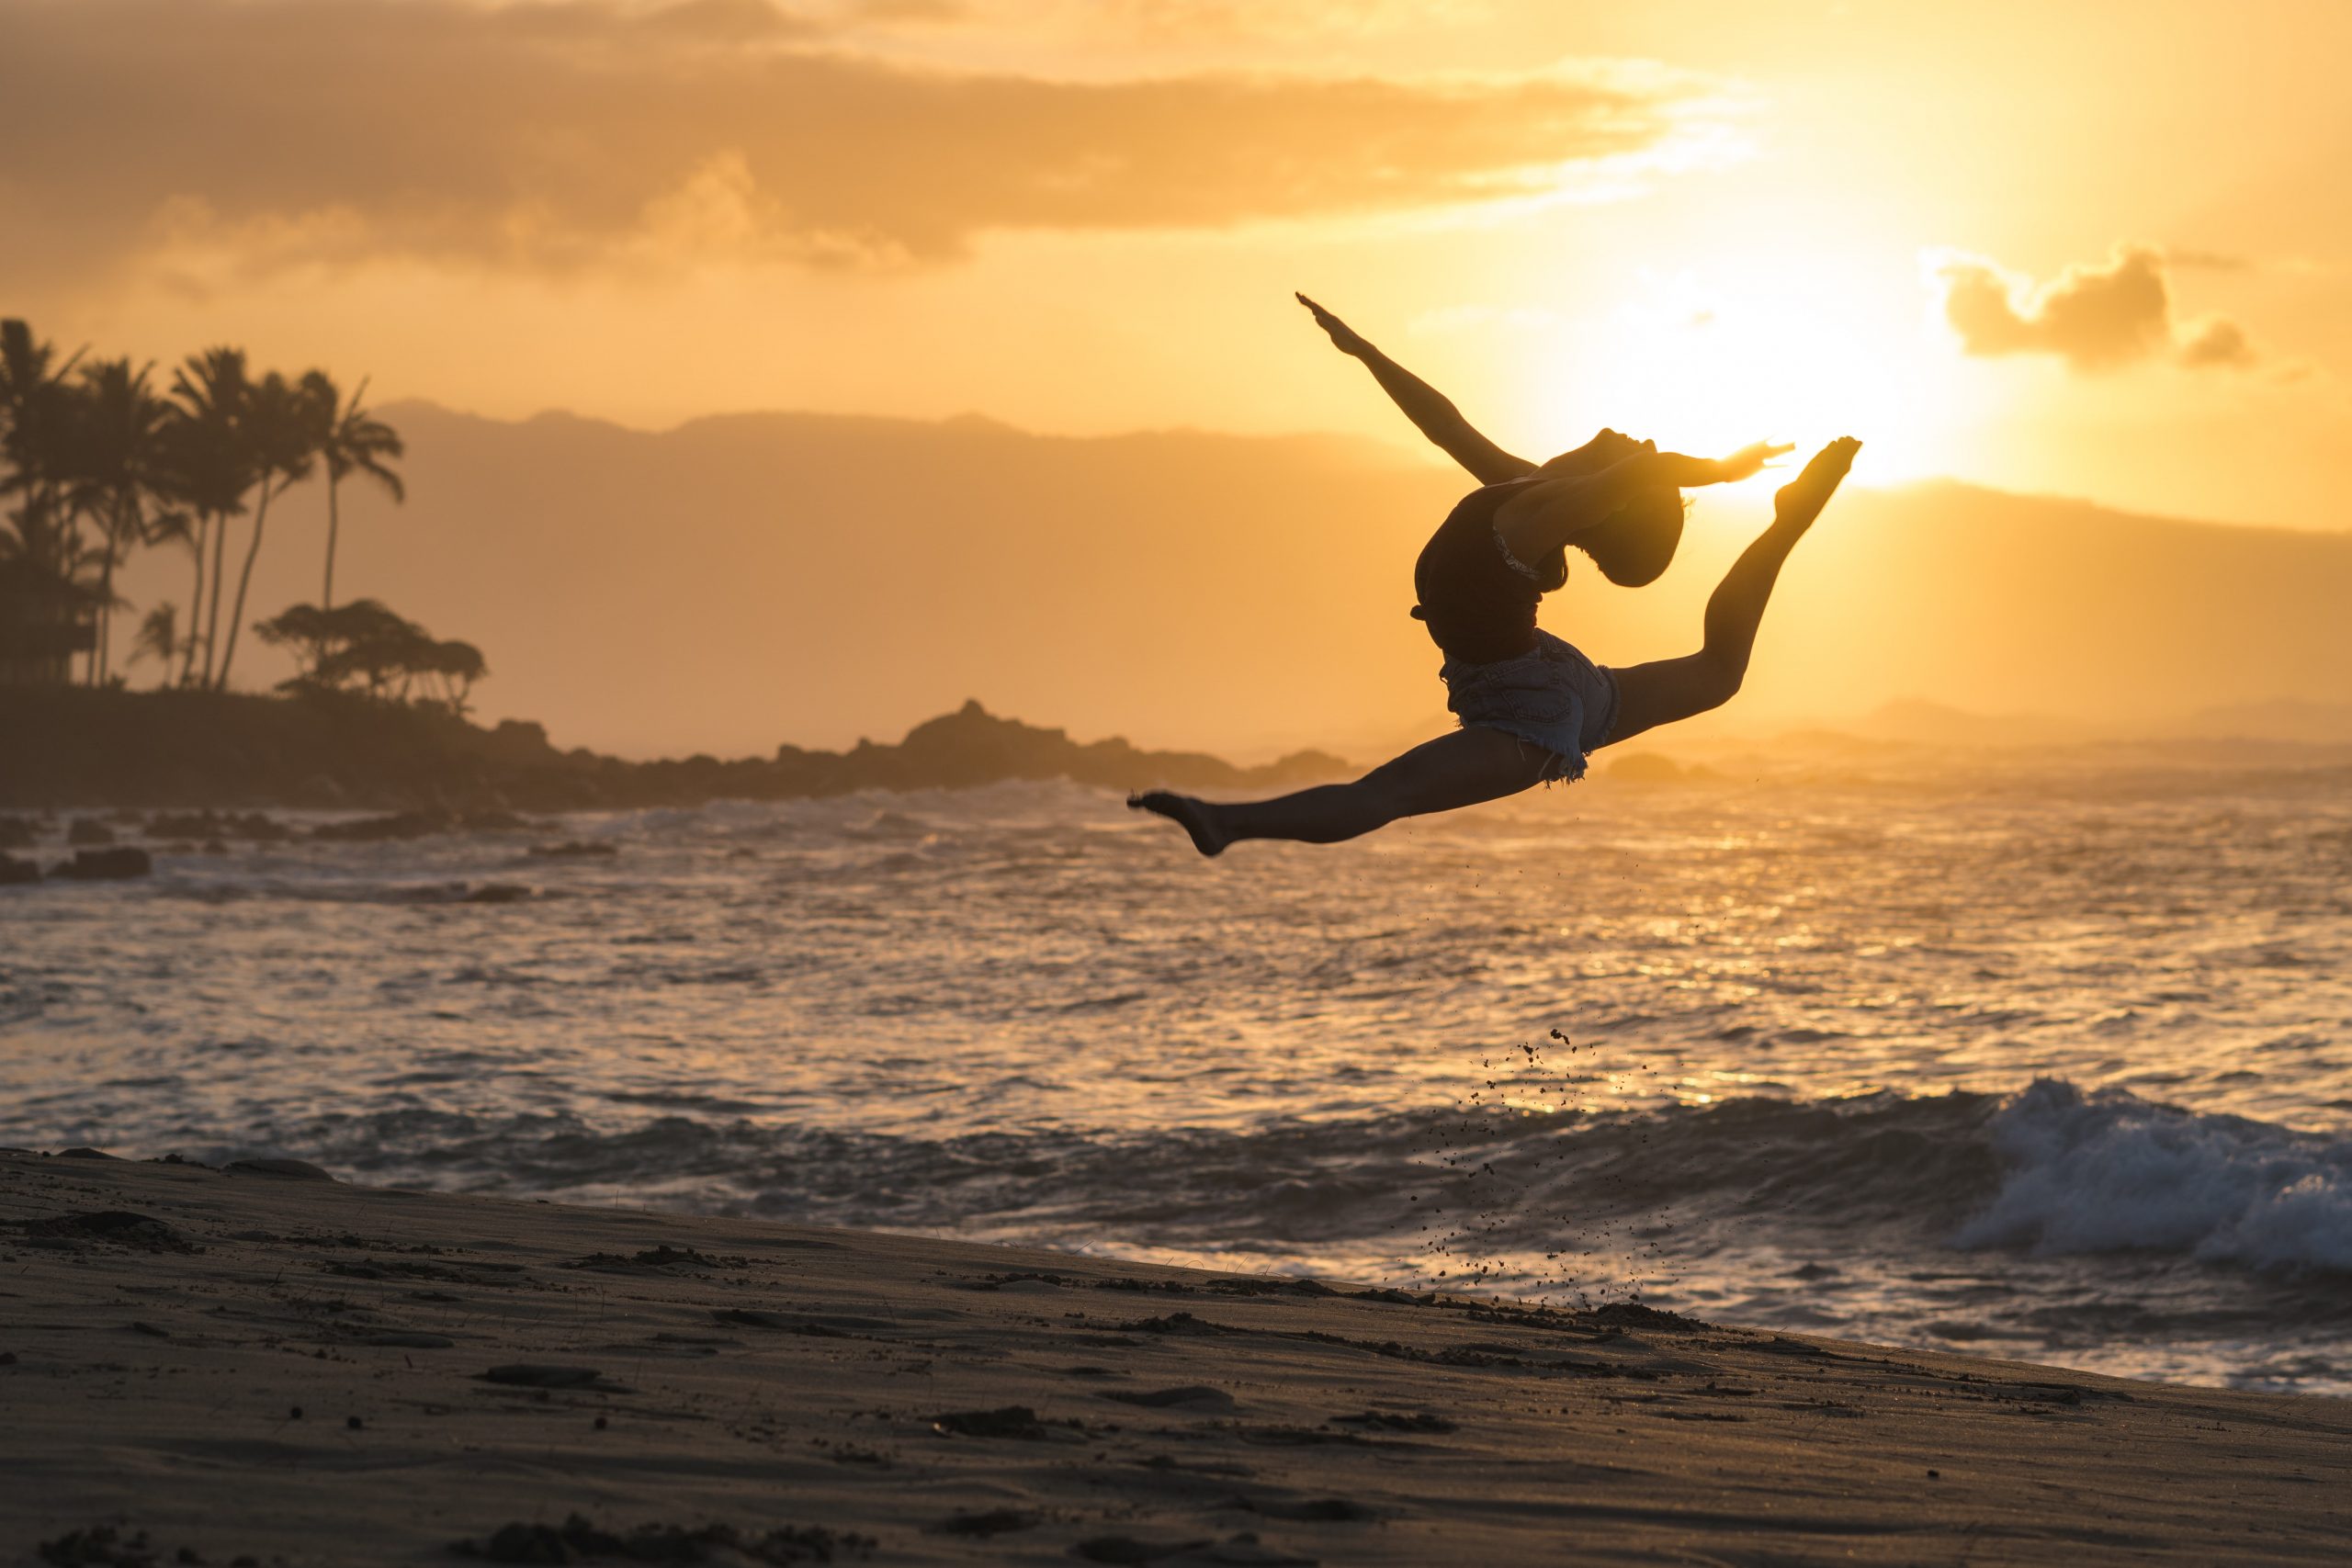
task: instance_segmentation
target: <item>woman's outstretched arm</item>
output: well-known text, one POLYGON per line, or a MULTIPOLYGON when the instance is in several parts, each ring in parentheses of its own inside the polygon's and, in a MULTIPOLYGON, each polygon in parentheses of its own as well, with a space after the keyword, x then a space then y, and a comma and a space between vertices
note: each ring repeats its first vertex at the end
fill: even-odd
POLYGON ((1537 465, 1500 448, 1469 423, 1449 399, 1391 359, 1319 304, 1301 293, 1295 296, 1329 336, 1335 347, 1363 363, 1381 388, 1427 437, 1486 485, 1521 478, 1537 471, 1537 465))
POLYGON ((1496 513, 1496 529, 1518 559, 1532 560, 1571 541, 1578 534, 1600 524, 1645 492, 1692 488, 1743 479, 1760 470, 1769 459, 1786 454, 1792 447, 1756 442, 1724 458, 1707 458, 1657 451, 1645 442, 1642 449, 1595 473, 1547 479, 1528 486, 1502 504, 1496 513))

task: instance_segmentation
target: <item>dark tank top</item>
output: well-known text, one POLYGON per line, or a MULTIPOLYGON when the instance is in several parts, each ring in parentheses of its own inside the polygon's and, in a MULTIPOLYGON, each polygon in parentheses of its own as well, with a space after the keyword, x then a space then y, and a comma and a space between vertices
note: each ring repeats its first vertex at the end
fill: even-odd
POLYGON ((1537 604, 1543 592, 1559 587, 1566 577, 1564 551, 1538 563, 1542 584, 1511 567, 1495 534, 1495 513, 1528 481, 1514 480, 1482 488, 1464 496, 1429 541, 1416 563, 1415 583, 1419 603, 1410 613, 1422 622, 1447 660, 1480 665, 1521 656, 1536 647, 1537 604))

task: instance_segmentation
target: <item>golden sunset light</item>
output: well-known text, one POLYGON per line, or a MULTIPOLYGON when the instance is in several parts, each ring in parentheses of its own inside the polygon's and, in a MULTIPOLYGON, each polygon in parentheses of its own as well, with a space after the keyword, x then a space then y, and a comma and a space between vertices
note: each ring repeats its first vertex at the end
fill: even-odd
MULTIPOLYGON (((1666 5, 1618 9, 1486 1, 1340 4, 478 4, 469 0, 23 0, 0 8, 0 130, 14 151, 0 193, 7 231, 0 293, 57 342, 171 364, 212 342, 368 376, 371 397, 515 422, 553 410, 654 434, 709 415, 778 410, 929 421, 976 415, 1045 437, 1159 431, 1363 436, 1438 472, 1392 407, 1299 320, 1292 289, 1322 298, 1515 450, 1548 456, 1609 425, 1694 451, 1867 432, 1864 488, 1945 479, 2165 517, 2335 530, 2352 463, 2346 216, 2302 175, 2345 153, 2352 122, 2322 61, 2352 24, 2329 5, 2149 5, 2120 27, 2103 7, 1666 5)), ((768 726, 569 715, 581 695, 548 694, 535 707, 594 741, 632 749, 752 744, 768 726)), ((719 550, 761 552, 770 523, 727 502, 696 512, 719 550)), ((1203 725, 1163 711, 1168 739, 1248 744, 1279 724, 1203 725)), ((1831 713, 1906 694, 1817 687, 1808 712, 1831 713)), ((883 700, 894 721, 954 698, 945 690, 883 700)), ((353 550, 389 547, 398 533, 363 525, 353 550)), ((837 741, 855 729, 818 716, 807 734, 837 741)))
POLYGON ((1396 429, 1286 319, 1288 288, 1307 288, 1426 354, 1459 399, 1539 445, 1611 420, 1710 443, 1757 426, 1805 434, 1869 410, 1878 479, 1939 474, 2177 514, 2319 526, 2343 468, 2346 218, 2288 172, 2340 154, 2352 130, 2323 61, 2352 23, 2330 5, 2139 6, 2123 28, 2103 7, 1662 5, 1611 11, 1538 4, 771 6, 752 0, 498 6, 457 0, 101 0, 7 6, 5 215, 13 234, 0 287, 55 334, 171 358, 217 335, 372 368, 379 392, 512 419, 552 407, 654 429, 713 411, 803 409, 931 418, 974 411, 1038 432, 1345 429, 1395 441, 1396 429), (2105 355, 2071 356, 2062 333, 1974 340, 1952 329, 1943 254, 1995 258, 1962 298, 2093 274, 2124 245, 2144 248, 2149 318, 2105 355), (116 107, 101 125, 65 108, 104 91, 116 107), (2190 353, 2196 331, 2223 332, 2233 354, 2190 353))
POLYGON ((2352 0, 0 0, 0 1564, 571 1562, 1348 1564, 2327 1562, 2352 1531, 2352 0))

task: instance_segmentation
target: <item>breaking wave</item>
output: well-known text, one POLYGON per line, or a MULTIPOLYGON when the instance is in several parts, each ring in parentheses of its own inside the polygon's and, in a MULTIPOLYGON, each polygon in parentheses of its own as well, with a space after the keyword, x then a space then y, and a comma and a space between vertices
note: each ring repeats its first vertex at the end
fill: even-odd
POLYGON ((2352 1141, 2042 1078, 2016 1094, 1869 1095, 1813 1101, 1757 1098, 1641 1112, 1417 1111, 1374 1118, 1276 1122, 1248 1131, 990 1133, 934 1139, 772 1124, 727 1116, 729 1102, 653 1096, 632 1125, 602 1128, 569 1112, 491 1118, 418 1110, 332 1119, 277 1130, 266 1147, 220 1142, 187 1150, 198 1157, 296 1152, 374 1180, 655 1204, 808 1222, 966 1232, 1062 1244, 1107 1236, 1159 1248, 1358 1260, 1408 1252, 1432 1229, 1464 1251, 1559 1253, 1605 1232, 1669 1224, 1689 1233, 1771 1234, 1791 1246, 1851 1247, 1862 1231, 1898 1247, 2070 1256, 2132 1252, 2273 1273, 2352 1272, 2352 1141))

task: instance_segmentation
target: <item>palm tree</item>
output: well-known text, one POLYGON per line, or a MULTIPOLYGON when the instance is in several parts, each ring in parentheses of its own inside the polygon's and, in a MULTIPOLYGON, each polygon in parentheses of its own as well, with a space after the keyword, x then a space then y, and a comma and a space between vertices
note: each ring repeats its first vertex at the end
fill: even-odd
POLYGON ((150 367, 134 370, 127 357, 83 366, 76 392, 71 461, 74 505, 96 521, 100 539, 99 623, 87 674, 91 684, 98 684, 109 674, 111 615, 117 602, 113 588, 115 568, 134 544, 152 542, 160 529, 167 533, 175 494, 166 433, 171 411, 149 388, 150 367))
POLYGON ((0 495, 20 498, 9 519, 15 535, 10 554, 37 569, 65 578, 81 563, 77 519, 68 493, 73 403, 67 381, 80 354, 55 365, 53 345, 36 341, 26 321, 0 320, 0 458, 6 458, 6 472, 0 474, 0 495))
POLYGON ((335 558, 339 530, 338 485, 345 479, 357 474, 374 479, 397 503, 404 502, 404 484, 389 463, 404 456, 404 445, 396 432, 362 405, 368 383, 364 378, 346 404, 342 401, 334 382, 323 372, 313 370, 303 378, 303 387, 315 410, 324 410, 324 423, 315 434, 316 449, 325 465, 330 516, 321 608, 332 611, 335 558))
POLYGON ((169 682, 171 663, 179 651, 176 606, 167 601, 154 606, 142 620, 127 662, 134 664, 153 657, 164 666, 164 681, 169 682))
POLYGON ((202 642, 207 547, 212 537, 215 514, 223 508, 242 509, 242 501, 225 479, 226 461, 198 420, 176 403, 163 433, 169 481, 177 507, 159 521, 150 544, 178 543, 190 549, 193 576, 186 635, 175 642, 180 669, 175 683, 190 687, 197 680, 196 660, 202 642))
POLYGON ((71 485, 74 399, 66 379, 79 355, 58 365, 52 346, 36 340, 25 321, 0 320, 0 499, 14 499, 0 532, 0 577, 6 580, 0 605, 0 678, 28 678, 46 683, 70 679, 71 655, 91 645, 96 592, 82 574, 88 558, 71 485))
POLYGON ((182 684, 212 684, 228 519, 244 509, 243 495, 251 481, 252 464, 245 449, 243 426, 251 389, 243 351, 220 345, 190 356, 174 377, 173 394, 182 410, 171 438, 176 486, 197 513, 195 582, 188 631, 183 649, 182 684), (206 599, 206 546, 211 554, 209 614, 206 599), (196 663, 199 648, 204 658, 200 676, 196 663))
POLYGON ((249 388, 240 433, 255 495, 254 522, 220 661, 213 682, 214 689, 226 691, 254 568, 263 543, 270 501, 310 475, 316 458, 311 432, 315 424, 301 384, 290 382, 274 370, 249 388))

